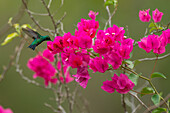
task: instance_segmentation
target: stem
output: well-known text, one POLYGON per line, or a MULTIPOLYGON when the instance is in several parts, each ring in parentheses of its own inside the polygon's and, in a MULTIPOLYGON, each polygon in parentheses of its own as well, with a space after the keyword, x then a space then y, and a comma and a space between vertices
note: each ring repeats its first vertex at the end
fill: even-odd
POLYGON ((143 93, 133 90, 130 91, 137 93, 138 94, 150 95, 154 95, 154 93, 143 93))
POLYGON ((133 94, 129 92, 129 94, 136 98, 139 102, 142 106, 143 105, 150 113, 152 112, 148 110, 150 109, 138 98, 138 96, 133 94))
POLYGON ((125 101, 124 97, 125 99, 125 94, 123 94, 121 95, 122 105, 124 109, 124 113, 128 113, 127 110, 125 101))
POLYGON ((135 74, 136 75, 137 75, 141 78, 148 81, 151 86, 157 95, 159 95, 159 96, 164 102, 168 109, 169 111, 170 109, 168 105, 164 99, 164 98, 160 96, 160 95, 153 84, 152 85, 151 79, 148 78, 137 74, 137 73, 129 68, 121 66, 123 68, 135 74))
MULTIPOLYGON (((128 113, 127 110, 126 104, 125 101, 125 94, 122 94, 121 97, 121 102, 124 109, 124 113, 128 113)), ((124 75, 126 73, 124 69, 123 72, 124 75)), ((125 63, 124 66, 126 67, 125 63)))
POLYGON ((169 106, 164 99, 158 92, 155 87, 152 83, 150 79, 149 81, 148 81, 152 88, 153 88, 157 95, 159 95, 159 96, 164 102, 168 109, 169 110, 170 110, 169 106))
POLYGON ((155 27, 157 32, 158 32, 158 29, 155 23, 155 22, 152 21, 152 23, 153 23, 155 27))
POLYGON ((154 66, 152 72, 150 76, 150 80, 151 78, 151 77, 155 69, 158 58, 158 55, 156 55, 156 58, 154 66))

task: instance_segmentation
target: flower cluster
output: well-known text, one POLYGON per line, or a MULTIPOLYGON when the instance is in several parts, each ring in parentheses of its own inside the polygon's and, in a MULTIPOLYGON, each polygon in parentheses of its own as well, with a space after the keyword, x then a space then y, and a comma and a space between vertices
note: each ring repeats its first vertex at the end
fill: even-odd
MULTIPOLYGON (((106 67, 109 67, 105 64, 101 62, 104 62, 112 65, 113 69, 118 69, 124 59, 128 59, 130 58, 130 54, 133 49, 133 46, 134 40, 130 38, 127 38, 124 36, 125 30, 123 30, 123 27, 119 27, 115 25, 112 26, 114 27, 109 27, 108 29, 104 30, 99 30, 97 34, 97 39, 96 37, 95 44, 93 46, 93 50, 101 56, 102 56, 105 58, 100 60, 100 63, 96 62, 99 61, 95 59, 90 62, 93 62, 98 64, 98 65, 90 66, 93 71, 96 72, 96 68, 93 67, 95 66, 99 66, 104 67, 103 65, 105 65, 105 68, 103 72, 105 72, 107 70, 106 67)), ((100 72, 101 71, 97 70, 98 71, 100 72)))
MULTIPOLYGON (((54 54, 53 54, 47 49, 45 50, 44 50, 42 54, 40 53, 35 57, 30 59, 28 62, 28 64, 27 64, 29 68, 35 72, 35 75, 34 73, 33 78, 41 77, 42 78, 45 80, 45 85, 48 86, 49 82, 50 82, 54 84, 57 82, 57 78, 56 78, 55 74, 58 73, 56 69, 55 69, 51 63, 54 62, 54 54)), ((65 68, 64 66, 64 70, 65 74, 67 71, 66 80, 67 78, 66 82, 69 82, 73 80, 73 78, 71 78, 68 71, 67 70, 68 66, 66 66, 65 68)), ((57 65, 60 74, 59 75, 61 80, 63 80, 62 73, 60 72, 62 72, 59 63, 58 66, 57 65)))
POLYGON ((99 72, 104 73, 108 68, 110 63, 111 66, 112 64, 113 69, 118 69, 122 63, 123 59, 128 59, 130 58, 129 54, 133 49, 133 44, 134 40, 129 38, 126 38, 124 35, 125 31, 123 27, 119 27, 115 25, 112 26, 105 30, 98 30, 99 26, 99 22, 95 20, 97 13, 90 11, 89 16, 91 19, 89 20, 83 19, 77 24, 77 28, 74 35, 72 35, 69 32, 64 34, 63 36, 59 36, 55 37, 54 41, 51 41, 47 42, 47 47, 53 54, 60 53, 61 51, 61 56, 63 64, 67 66, 71 66, 73 68, 77 68, 77 74, 73 75, 73 76, 77 78, 75 80, 84 88, 86 88, 88 81, 90 78, 88 70, 88 68, 93 70, 95 72, 99 72), (97 31, 97 35, 96 37, 96 33, 97 31))
MULTIPOLYGON (((147 10, 143 11, 145 10, 141 11, 139 11, 139 17, 142 22, 149 22, 151 18, 150 14, 149 13, 150 9, 147 10)), ((161 11, 160 13, 158 9, 154 9, 156 10, 152 11, 152 18, 154 21, 156 23, 161 21, 163 14, 161 11)))
POLYGON ((143 49, 148 53, 152 50, 153 50, 153 52, 157 54, 161 54, 165 52, 165 47, 169 42, 170 44, 170 29, 166 29, 168 30, 163 31, 161 35, 159 36, 154 34, 152 35, 148 35, 148 36, 141 39, 142 40, 138 42, 139 47, 143 49))
POLYGON ((7 108, 8 109, 4 109, 1 105, 0 107, 0 113, 13 113, 11 109, 7 108))
POLYGON ((120 76, 117 76, 115 73, 114 76, 113 76, 111 81, 107 80, 108 81, 103 82, 103 86, 101 88, 105 91, 109 93, 113 93, 115 90, 119 93, 124 94, 128 93, 131 89, 132 90, 135 85, 130 79, 128 79, 127 75, 123 74, 120 74, 120 76))
POLYGON ((81 23, 80 21, 77 25, 78 30, 77 28, 75 31, 75 35, 71 35, 69 32, 64 34, 64 36, 59 36, 55 37, 54 41, 51 41, 47 42, 47 48, 54 54, 62 52, 61 53, 62 61, 64 65, 69 66, 70 66, 73 68, 77 68, 77 74, 72 76, 76 77, 76 79, 75 80, 80 83, 81 86, 85 88, 90 77, 88 71, 88 66, 90 59, 89 52, 86 50, 92 47, 92 41, 95 36, 97 30, 99 26, 99 25, 98 21, 95 21, 96 15, 99 13, 90 12, 89 15, 91 19, 92 20, 81 19, 81 23))

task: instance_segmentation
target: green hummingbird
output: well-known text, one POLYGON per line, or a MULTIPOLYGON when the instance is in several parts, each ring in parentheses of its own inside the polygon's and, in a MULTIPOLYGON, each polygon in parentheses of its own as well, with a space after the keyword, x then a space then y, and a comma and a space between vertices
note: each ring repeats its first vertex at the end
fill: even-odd
POLYGON ((27 27, 28 28, 22 28, 22 32, 23 31, 29 36, 33 38, 35 40, 30 44, 32 45, 27 46, 33 50, 35 50, 36 47, 44 41, 51 41, 50 37, 48 35, 44 36, 41 35, 37 32, 27 27))

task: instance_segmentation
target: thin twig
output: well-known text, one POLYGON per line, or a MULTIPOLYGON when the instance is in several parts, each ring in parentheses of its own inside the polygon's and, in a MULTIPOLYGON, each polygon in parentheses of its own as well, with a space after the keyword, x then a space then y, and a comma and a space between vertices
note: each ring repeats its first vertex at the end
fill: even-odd
POLYGON ((126 26, 127 38, 129 38, 129 32, 128 25, 126 25, 126 26))
MULTIPOLYGON (((25 12, 25 10, 24 12, 25 7, 22 3, 19 9, 17 14, 13 17, 12 22, 13 23, 17 23, 23 16, 25 12)), ((0 37, 1 37, 8 31, 13 27, 9 26, 9 25, 7 22, 4 26, 4 28, 3 26, 1 30, 0 28, 0 37)), ((26 4, 28 1, 30 0, 26 0, 26 4)))
POLYGON ((48 6, 46 7, 50 8, 52 1, 53 0, 49 0, 48 6))
MULTIPOLYGON (((151 34, 158 33, 163 31, 169 28, 170 24, 170 21, 164 29, 157 29, 157 30, 150 33, 151 34)), ((155 23, 154 25, 156 26, 155 23)), ((153 23, 154 23, 154 22, 153 21, 153 23)))
MULTIPOLYGON (((156 57, 152 58, 148 58, 138 59, 138 61, 149 61, 156 60, 156 57)), ((170 56, 170 53, 167 54, 163 56, 159 57, 158 56, 158 60, 165 58, 169 56, 170 56)))
MULTIPOLYGON (((148 111, 150 109, 141 101, 137 95, 129 92, 129 94, 136 98, 139 102, 140 104, 144 106, 148 111)), ((151 112, 150 111, 150 113, 151 113, 151 112)))
POLYGON ((61 111, 56 110, 53 106, 47 103, 44 103, 44 105, 52 110, 53 112, 58 113, 61 111))
POLYGON ((56 33, 54 31, 49 29, 45 28, 42 27, 37 20, 36 21, 32 14, 28 11, 27 2, 26 4, 25 0, 22 0, 23 3, 29 16, 32 20, 38 27, 40 29, 43 31, 48 32, 51 34, 52 33, 56 33))
MULTIPOLYGON (((14 61, 18 51, 16 50, 13 55, 12 55, 10 60, 8 64, 4 69, 4 70, 0 76, 0 82, 3 80, 5 75, 11 67, 13 63, 13 61, 14 61)), ((20 45, 21 45, 21 44, 20 43, 20 45)))
POLYGON ((60 57, 61 68, 62 74, 63 79, 66 92, 68 101, 69 103, 69 112, 72 113, 72 109, 73 111, 72 106, 72 101, 71 103, 72 99, 71 101, 71 96, 69 92, 69 88, 66 82, 66 77, 68 70, 67 71, 64 75, 64 71, 63 64, 61 58, 61 53, 59 57, 60 57))
MULTIPOLYGON (((121 102, 124 109, 124 113, 128 113, 127 110, 125 100, 125 94, 121 94, 121 102)), ((123 70, 123 74, 127 73, 125 72, 127 71, 123 70)), ((124 65, 125 67, 127 66, 125 65, 124 65)))
MULTIPOLYGON (((109 17, 109 18, 106 23, 104 29, 106 29, 106 28, 109 22, 109 24, 111 23, 112 16, 113 17, 114 16, 117 10, 117 6, 119 5, 116 5, 114 10, 110 16, 108 13, 109 17)), ((106 5, 106 11, 107 9, 108 5, 107 7, 106 5)), ((111 26, 111 25, 108 25, 110 26, 111 26)), ((106 0, 104 0, 104 1, 105 1, 106 0)))
POLYGON ((122 102, 121 102, 124 109, 124 113, 129 113, 127 111, 126 104, 124 98, 125 95, 123 94, 122 93, 121 98, 122 102))
MULTIPOLYGON (((111 13, 109 7, 110 6, 106 6, 106 8, 109 18, 111 18, 111 13)), ((109 22, 109 27, 111 27, 111 19, 110 19, 106 22, 105 27, 106 27, 109 22)), ((103 1, 106 2, 106 0, 103 1)))
POLYGON ((61 2, 60 6, 53 14, 53 16, 57 14, 58 10, 63 6, 64 2, 64 0, 61 0, 61 2))
POLYGON ((78 91, 78 87, 79 89, 78 85, 79 86, 76 82, 76 87, 72 95, 71 106, 71 107, 72 112, 74 107, 76 96, 76 95, 78 91))
MULTIPOLYGON (((153 110, 164 104, 164 103, 163 99, 159 104, 160 105, 154 105, 149 107, 149 109, 145 110, 145 112, 143 113, 148 113, 148 112, 153 110)), ((164 100, 166 101, 169 100, 170 96, 170 94, 168 94, 165 98, 164 100)))
POLYGON ((48 14, 42 13, 36 13, 31 11, 27 9, 28 12, 33 15, 40 16, 48 16, 48 14))
POLYGON ((49 7, 47 5, 44 0, 41 0, 47 11, 49 16, 50 17, 52 22, 54 26, 54 38, 56 36, 57 32, 57 26, 53 16, 50 11, 49 7))

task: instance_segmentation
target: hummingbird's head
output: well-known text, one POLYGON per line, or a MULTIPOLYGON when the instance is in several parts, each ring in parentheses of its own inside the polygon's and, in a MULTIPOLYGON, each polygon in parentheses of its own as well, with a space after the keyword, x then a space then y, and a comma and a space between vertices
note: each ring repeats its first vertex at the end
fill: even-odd
POLYGON ((47 35, 45 40, 48 41, 52 41, 50 37, 47 35))

